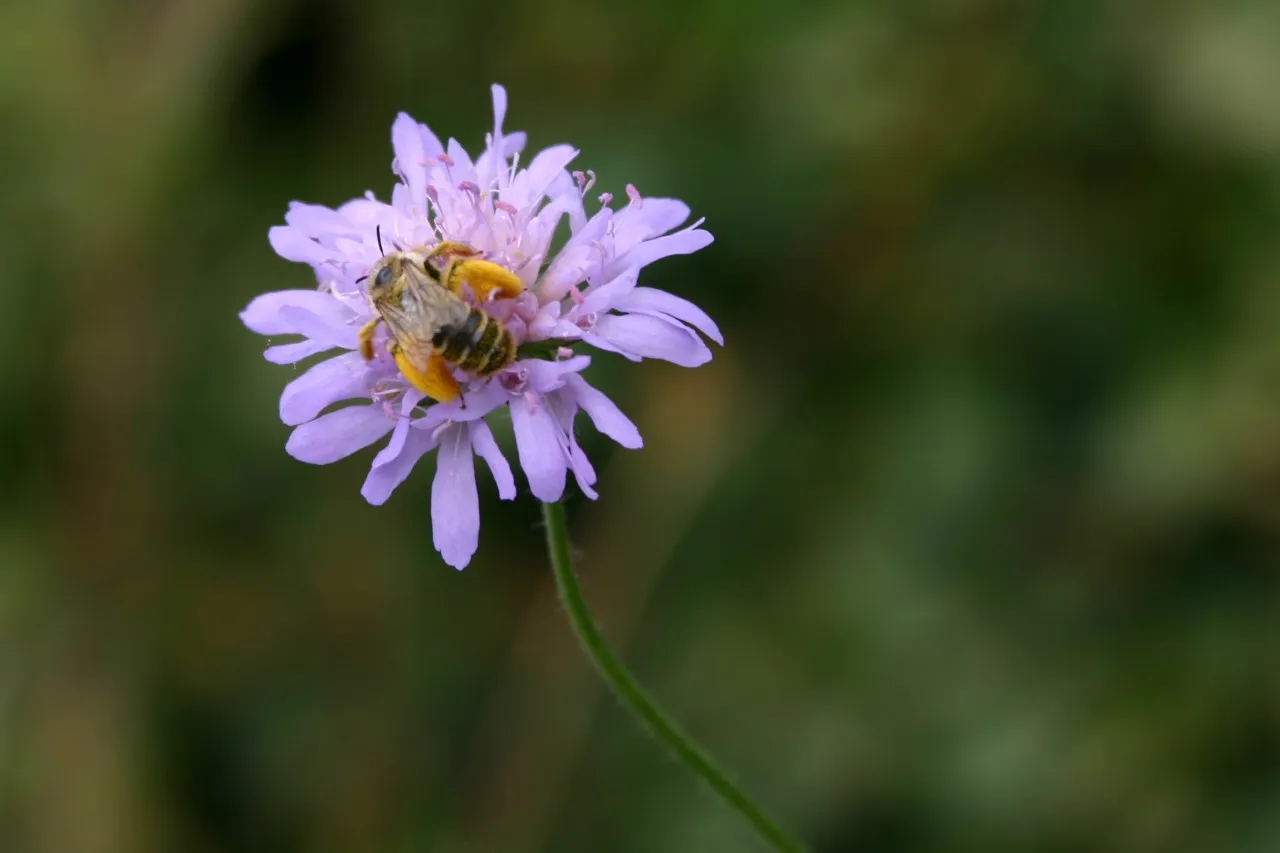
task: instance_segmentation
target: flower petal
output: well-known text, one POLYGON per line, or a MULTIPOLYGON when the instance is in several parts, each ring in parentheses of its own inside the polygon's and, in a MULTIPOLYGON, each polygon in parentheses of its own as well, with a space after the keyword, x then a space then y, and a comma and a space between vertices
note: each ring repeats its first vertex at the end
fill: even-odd
POLYGON ((456 424, 444 430, 437 456, 437 468, 432 489, 431 512, 434 545, 448 564, 460 570, 467 565, 477 549, 480 523, 478 497, 468 429, 464 425, 456 424))
POLYGON ((579 488, 585 496, 592 500, 596 500, 599 494, 592 488, 597 479, 595 470, 577 442, 570 433, 567 451, 569 459, 569 464, 579 488))
POLYGON ((559 500, 564 490, 567 461, 561 444, 561 429, 543 404, 531 405, 527 399, 511 400, 510 409, 520 464, 529 482, 532 493, 540 500, 547 502, 559 500))
POLYGON ((631 203, 614 215, 615 253, 620 256, 633 248, 643 241, 665 233, 688 219, 690 208, 678 199, 646 198, 639 204, 631 203))
POLYGON ((289 226, 273 226, 268 233, 268 240, 274 251, 286 260, 316 265, 341 259, 341 253, 334 248, 325 246, 297 228, 289 226))
POLYGON ((712 243, 714 239, 710 233, 701 229, 691 229, 644 241, 610 263, 605 272, 605 278, 612 277, 628 266, 643 267, 659 259, 674 255, 690 254, 712 243))
POLYGON ((291 364, 315 354, 328 350, 333 348, 329 344, 310 340, 304 340, 299 342, 268 347, 264 352, 264 357, 269 361, 276 364, 291 364))
MULTIPOLYGON (((354 350, 357 344, 357 328, 353 325, 335 318, 332 314, 324 316, 309 310, 293 306, 284 306, 280 311, 281 318, 292 326, 294 331, 318 342, 323 342, 332 347, 341 347, 354 350)), ((331 296, 330 301, 337 302, 331 296)))
POLYGON ((286 444, 286 451, 298 460, 314 464, 329 464, 345 457, 373 443, 392 429, 393 423, 377 405, 357 405, 334 411, 294 428, 286 444))
POLYGON ((620 301, 624 300, 635 288, 639 272, 638 266, 626 270, 604 284, 591 286, 587 291, 583 302, 572 315, 576 317, 591 312, 603 314, 609 311, 620 301))
POLYGON ((409 430, 402 448, 394 459, 371 469, 361 489, 362 496, 371 504, 376 506, 385 503, 396 487, 405 480, 421 457, 436 446, 436 441, 429 432, 417 430, 409 430))
POLYGON ((286 290, 266 293, 254 298, 240 315, 241 320, 253 331, 265 335, 298 333, 299 329, 282 314, 282 310, 287 307, 300 308, 317 315, 332 316, 345 320, 345 315, 350 317, 351 312, 330 294, 316 290, 286 290))
POLYGON ((528 388, 534 392, 545 393, 562 387, 568 374, 578 372, 586 368, 590 363, 590 356, 581 355, 560 361, 551 361, 543 359, 527 359, 519 363, 520 368, 526 372, 528 388))
POLYGON ((593 347, 609 352, 617 354, 633 362, 638 362, 642 360, 641 356, 623 349, 595 332, 583 332, 580 336, 581 340, 593 347))
POLYGON ((518 208, 534 202, 544 196, 569 163, 578 155, 579 151, 568 144, 563 144, 544 149, 535 156, 526 169, 520 171, 504 198, 518 208))
POLYGON ((312 420, 326 407, 335 402, 365 395, 368 367, 360 353, 350 352, 316 364, 285 387, 280 400, 279 409, 281 419, 286 425, 294 426, 312 420))
POLYGON ((427 171, 426 154, 424 150, 424 140, 420 125, 406 113, 402 112, 397 115, 392 127, 392 143, 396 168, 410 191, 412 202, 425 212, 425 190, 427 171))
POLYGON ((487 424, 482 419, 468 423, 473 450, 486 461, 497 486, 500 499, 511 500, 517 496, 513 474, 508 462, 500 450, 487 424))
POLYGON ((629 449, 637 449, 643 446, 643 441, 634 423, 604 394, 590 385, 579 375, 566 376, 566 386, 570 390, 577 405, 585 411, 600 432, 615 440, 618 444, 629 449))
POLYGON ((503 123, 508 104, 506 90, 501 84, 491 84, 491 93, 494 116, 494 137, 495 141, 501 137, 503 123))
POLYGON ((646 236, 664 234, 684 222, 690 214, 690 208, 681 200, 676 199, 645 197, 640 204, 631 203, 616 213, 617 230, 639 226, 644 229, 646 236))
POLYGON ((596 481, 596 472, 575 438, 574 422, 579 407, 572 392, 567 390, 550 393, 542 398, 560 428, 559 432, 562 449, 580 490, 590 499, 594 500, 598 498, 598 494, 592 487, 596 481))
POLYGON ((612 210, 603 207, 575 232, 551 261, 540 280, 539 289, 544 301, 548 301, 563 298, 571 286, 585 280, 592 269, 598 269, 602 261, 600 250, 592 243, 604 235, 612 219, 612 210))
POLYGON ((642 286, 635 288, 616 302, 613 307, 618 311, 668 315, 692 325, 723 346, 723 338, 716 324, 706 313, 689 301, 661 290, 642 286))
POLYGON ((424 396, 420 391, 411 387, 403 392, 400 409, 400 415, 397 419, 390 440, 375 457, 372 464, 373 469, 393 462, 399 456, 405 445, 412 424, 411 413, 424 396))
POLYGON ((509 400, 510 396, 498 381, 492 380, 474 390, 467 389, 462 397, 448 403, 436 403, 428 408, 425 416, 414 421, 413 426, 419 429, 433 430, 446 421, 466 422, 480 419, 509 400), (464 401, 467 407, 462 407, 464 401))
POLYGON ((595 327, 595 333, 626 352, 645 358, 663 359, 685 367, 697 367, 711 360, 711 352, 694 331, 685 326, 653 316, 638 314, 608 315, 600 318, 595 327))

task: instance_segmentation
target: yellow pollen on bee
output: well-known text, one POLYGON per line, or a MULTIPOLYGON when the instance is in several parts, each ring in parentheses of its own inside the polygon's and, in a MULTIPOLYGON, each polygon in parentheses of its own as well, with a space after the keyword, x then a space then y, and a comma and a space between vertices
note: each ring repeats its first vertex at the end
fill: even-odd
POLYGON ((451 366, 442 358, 436 355, 429 358, 424 371, 419 371, 405 356, 403 352, 397 349, 394 353, 394 358, 398 368, 411 385, 429 397, 440 402, 449 402, 459 397, 462 392, 452 374, 451 366))
POLYGON ((465 259, 455 262, 453 272, 455 288, 460 287, 462 282, 469 283, 478 300, 485 301, 496 291, 501 298, 511 298, 519 295, 525 289, 523 281, 509 270, 493 262, 475 259, 465 259))

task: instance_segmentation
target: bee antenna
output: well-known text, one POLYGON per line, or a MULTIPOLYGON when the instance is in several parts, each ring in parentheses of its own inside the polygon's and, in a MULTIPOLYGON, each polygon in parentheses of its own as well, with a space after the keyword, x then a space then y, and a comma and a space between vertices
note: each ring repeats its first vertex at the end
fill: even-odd
POLYGON ((367 280, 368 276, 367 274, 361 276, 356 279, 355 278, 355 283, 360 283, 366 280, 367 280))
POLYGON ((381 240, 380 229, 380 224, 376 226, 375 231, 380 254, 385 255, 385 251, 382 246, 381 240))

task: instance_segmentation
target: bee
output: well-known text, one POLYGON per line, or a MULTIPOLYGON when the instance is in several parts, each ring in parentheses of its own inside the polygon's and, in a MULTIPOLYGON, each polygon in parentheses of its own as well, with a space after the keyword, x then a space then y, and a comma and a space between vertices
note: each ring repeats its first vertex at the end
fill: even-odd
POLYGON ((409 250, 384 254, 368 273, 368 294, 375 316, 359 330, 359 349, 366 360, 374 359, 374 335, 379 324, 384 322, 392 335, 387 347, 404 377, 427 396, 444 403, 456 399, 462 394, 453 374, 454 367, 481 377, 492 375, 515 362, 516 342, 507 327, 461 298, 461 288, 467 284, 481 301, 495 291, 504 297, 516 296, 525 288, 518 276, 497 264, 477 258, 478 252, 466 244, 444 241, 429 251, 409 250), (439 267, 433 262, 443 260, 439 267))

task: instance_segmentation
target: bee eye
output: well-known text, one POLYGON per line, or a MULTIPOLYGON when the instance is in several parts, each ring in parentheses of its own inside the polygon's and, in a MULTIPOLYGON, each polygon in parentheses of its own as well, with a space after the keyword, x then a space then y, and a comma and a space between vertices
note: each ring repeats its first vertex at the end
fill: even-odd
POLYGON ((391 284, 394 274, 390 266, 384 266, 378 272, 374 280, 375 287, 386 287, 391 284))

